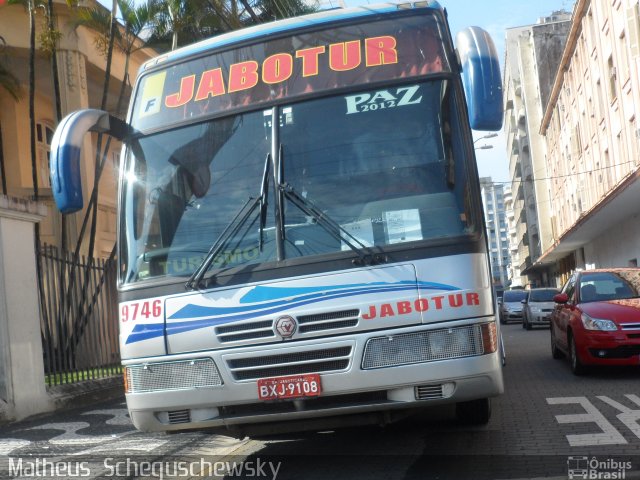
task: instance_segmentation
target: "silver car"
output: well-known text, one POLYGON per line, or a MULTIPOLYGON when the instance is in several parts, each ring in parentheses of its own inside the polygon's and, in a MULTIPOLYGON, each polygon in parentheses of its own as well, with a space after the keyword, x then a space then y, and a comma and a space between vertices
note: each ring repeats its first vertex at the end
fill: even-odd
POLYGON ((515 321, 522 322, 523 318, 523 307, 522 300, 526 298, 527 294, 527 291, 520 289, 514 289, 512 290, 507 290, 503 292, 502 304, 500 306, 500 310, 499 315, 501 323, 505 324, 511 321, 515 321))
POLYGON ((550 317, 555 305, 553 298, 556 294, 560 293, 556 288, 536 288, 529 290, 526 298, 522 300, 523 308, 523 327, 530 331, 534 325, 543 325, 548 326, 550 321, 550 317))

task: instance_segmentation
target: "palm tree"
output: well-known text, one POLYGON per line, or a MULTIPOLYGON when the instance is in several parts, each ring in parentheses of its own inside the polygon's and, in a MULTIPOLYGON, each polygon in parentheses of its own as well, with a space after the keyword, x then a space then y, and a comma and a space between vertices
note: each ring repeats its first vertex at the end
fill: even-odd
MULTIPOLYGON (((28 93, 30 133, 30 153, 32 170, 33 192, 34 200, 38 200, 39 194, 37 174, 37 161, 36 146, 35 123, 35 64, 36 42, 36 23, 35 18, 37 6, 35 0, 9 0, 8 4, 20 4, 27 10, 29 22, 29 56, 28 67, 29 89, 28 93)), ((35 227, 36 237, 36 242, 39 243, 39 230, 37 222, 35 227)))
POLYGON ((52 78, 54 93, 54 105, 57 123, 61 120, 62 114, 60 88, 57 59, 56 54, 59 40, 62 38, 62 33, 55 28, 55 24, 53 0, 47 0, 47 4, 43 5, 46 18, 46 23, 42 32, 38 35, 38 39, 40 47, 40 51, 44 53, 51 61, 52 73, 52 78))
POLYGON ((152 35, 148 38, 148 43, 162 49, 174 49, 178 46, 187 44, 226 32, 276 19, 292 17, 316 11, 317 7, 308 4, 301 0, 240 0, 155 0, 158 5, 158 16, 152 35))
MULTIPOLYGON (((122 15, 122 23, 121 27, 113 29, 114 9, 109 16, 103 8, 80 9, 76 23, 76 27, 82 25, 92 29, 98 33, 97 45, 104 55, 106 60, 105 81, 101 106, 101 110, 106 110, 108 87, 114 46, 124 53, 125 57, 124 73, 114 115, 119 115, 124 99, 126 86, 130 85, 129 76, 130 55, 142 46, 139 36, 152 20, 155 12, 154 5, 147 3, 136 7, 131 0, 115 0, 115 4, 119 8, 122 15)), ((108 137, 104 148, 102 148, 102 135, 98 135, 97 144, 94 185, 85 216, 76 248, 78 255, 90 214, 92 219, 89 237, 88 257, 92 257, 95 244, 97 221, 97 203, 99 182, 106 160, 111 141, 108 137)))
POLYGON ((231 18, 223 3, 218 0, 154 0, 154 7, 156 11, 156 16, 148 43, 162 50, 174 50, 180 45, 188 44, 227 31, 240 28, 241 24, 231 18))
MULTIPOLYGON (((62 38, 62 34, 55 26, 54 11, 53 0, 47 0, 45 7, 46 24, 38 39, 40 46, 40 50, 51 60, 51 67, 53 91, 53 99, 56 123, 59 123, 62 118, 62 114, 61 97, 57 53, 59 40, 62 38)), ((60 241, 60 246, 62 250, 66 250, 67 246, 67 237, 66 216, 59 213, 60 217, 60 230, 61 234, 60 241)))
POLYGON ((125 86, 131 86, 129 75, 129 66, 131 54, 145 46, 140 39, 141 33, 154 21, 157 11, 156 4, 151 2, 141 4, 136 6, 133 0, 117 0, 122 18, 122 30, 119 35, 117 44, 119 48, 125 55, 124 77, 122 81, 115 114, 119 114, 124 100, 125 86))
MULTIPOLYGON (((35 93, 35 66, 36 44, 36 23, 35 18, 37 6, 35 0, 27 0, 26 7, 28 9, 29 25, 29 96, 29 115, 30 137, 30 151, 32 172, 33 192, 33 197, 36 202, 39 200, 38 171, 37 163, 36 140, 35 93)), ((38 288, 41 300, 43 298, 42 267, 40 256, 36 254, 36 272, 38 288)), ((34 226, 35 247, 38 251, 40 247, 40 225, 37 221, 34 226)))
MULTIPOLYGON (((29 17, 29 73, 29 113, 30 135, 30 142, 32 174, 34 200, 38 202, 39 192, 37 173, 37 165, 36 142, 35 125, 36 121, 35 116, 35 64, 36 42, 36 24, 35 20, 36 10, 35 0, 28 0, 27 5, 29 17)), ((39 244, 39 232, 38 225, 36 222, 36 244, 39 244)))
MULTIPOLYGON (((312 13, 318 10, 317 6, 310 3, 306 3, 302 0, 256 0, 253 6, 253 10, 258 12, 258 21, 253 23, 261 23, 278 19, 288 18, 305 14, 312 13)), ((240 0, 244 3, 248 0, 240 0)))

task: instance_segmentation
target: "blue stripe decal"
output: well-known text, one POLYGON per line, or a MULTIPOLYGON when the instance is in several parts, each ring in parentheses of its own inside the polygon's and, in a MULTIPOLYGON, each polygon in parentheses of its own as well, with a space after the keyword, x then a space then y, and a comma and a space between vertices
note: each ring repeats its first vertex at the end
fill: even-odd
POLYGON ((402 281, 392 284, 385 282, 374 282, 366 284, 352 284, 338 285, 316 286, 288 288, 268 286, 256 286, 244 295, 239 303, 254 303, 283 298, 290 298, 295 296, 332 290, 345 289, 380 286, 399 285, 406 284, 416 287, 416 280, 409 280, 407 281, 402 281))
POLYGON ((204 306, 189 304, 167 318, 171 320, 217 316, 246 312, 251 312, 255 315, 264 309, 284 305, 289 305, 300 300, 317 298, 323 300, 327 299, 332 294, 331 290, 340 290, 344 293, 349 293, 353 295, 359 295, 384 291, 391 288, 412 289, 418 288, 428 290, 458 290, 458 288, 449 285, 430 282, 403 281, 394 283, 377 282, 366 284, 288 288, 270 287, 256 287, 241 298, 240 303, 252 303, 252 305, 232 307, 216 307, 204 306))
POLYGON ((160 337, 162 337, 164 333, 164 323, 160 323, 156 324, 139 324, 135 326, 131 334, 127 338, 126 344, 130 344, 149 339, 160 337))
MULTIPOLYGON (((202 319, 168 323, 166 329, 167 335, 176 334, 253 318, 257 316, 276 313, 292 308, 338 298, 375 293, 414 290, 418 287, 422 289, 446 291, 459 290, 457 287, 429 282, 402 281, 390 284, 381 282, 368 284, 290 288, 266 287, 256 287, 245 295, 241 301, 246 301, 247 297, 253 300, 283 297, 286 299, 249 306, 220 308, 200 306, 189 304, 168 318, 175 319, 206 317, 202 319), (256 295, 251 295, 255 290, 259 290, 256 295), (304 295, 303 292, 315 292, 304 295), (297 293, 297 298, 290 298, 297 293), (341 291, 331 291, 337 289, 341 291)), ((129 344, 161 336, 164 332, 164 324, 137 324, 125 343, 129 344)))
MULTIPOLYGON (((169 320, 177 319, 205 317, 222 315, 243 312, 256 312, 266 308, 289 304, 294 301, 305 299, 326 297, 329 293, 327 290, 336 289, 341 289, 345 293, 349 292, 360 293, 365 291, 362 286, 356 286, 347 285, 334 287, 333 286, 325 287, 310 287, 306 289, 300 288, 291 288, 256 287, 245 295, 240 301, 240 303, 247 303, 251 301, 252 305, 248 305, 235 307, 216 307, 193 305, 188 305, 178 311, 169 317, 169 320), (251 295, 255 290, 260 290, 256 295, 251 295), (343 287, 357 287, 355 288, 345 288, 343 287)), ((415 282, 410 282, 410 288, 415 288, 415 282)), ((390 288, 389 284, 383 284, 383 288, 390 288)))

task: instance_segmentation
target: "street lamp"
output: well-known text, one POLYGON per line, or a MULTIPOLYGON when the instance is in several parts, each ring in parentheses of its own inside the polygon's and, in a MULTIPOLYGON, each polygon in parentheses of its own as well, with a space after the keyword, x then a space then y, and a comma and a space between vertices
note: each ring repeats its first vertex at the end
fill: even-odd
POLYGON ((483 150, 492 149, 493 147, 493 145, 485 144, 486 145, 477 146, 479 147, 474 147, 475 150, 483 150))
MULTIPOLYGON (((498 133, 494 132, 493 132, 480 137, 474 140, 474 144, 480 140, 485 139, 494 138, 498 136, 498 133)), ((478 148, 482 148, 484 147, 480 147, 478 148)), ((489 148, 491 148, 490 146, 489 148)))

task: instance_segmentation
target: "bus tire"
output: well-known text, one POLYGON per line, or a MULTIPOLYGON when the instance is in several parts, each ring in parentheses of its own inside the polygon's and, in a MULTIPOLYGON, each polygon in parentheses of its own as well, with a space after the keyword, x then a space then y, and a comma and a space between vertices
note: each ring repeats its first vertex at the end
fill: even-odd
POLYGON ((483 399, 471 400, 473 401, 460 402, 456 404, 456 417, 459 423, 469 425, 485 425, 489 422, 491 415, 491 403, 489 398, 481 398, 483 399))

